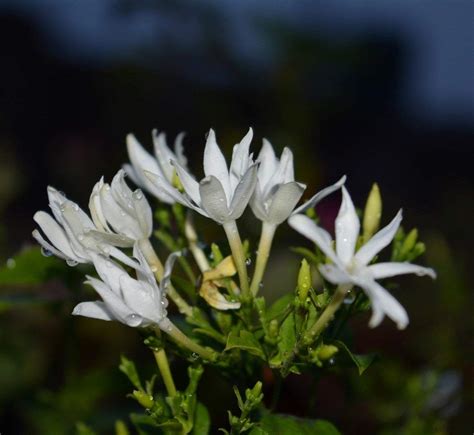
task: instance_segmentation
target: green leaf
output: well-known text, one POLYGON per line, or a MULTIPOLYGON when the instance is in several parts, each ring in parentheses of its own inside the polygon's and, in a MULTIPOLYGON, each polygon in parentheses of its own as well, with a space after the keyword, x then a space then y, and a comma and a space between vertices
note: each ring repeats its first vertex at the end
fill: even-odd
POLYGON ((293 300, 294 296, 291 292, 283 296, 275 301, 266 311, 265 316, 266 320, 270 320, 278 317, 290 306, 293 300))
POLYGON ((343 342, 335 340, 334 343, 339 349, 343 350, 346 354, 356 366, 360 375, 362 375, 373 362, 377 358, 377 354, 372 353, 365 355, 360 355, 352 353, 346 345, 343 342))
POLYGON ((121 358, 121 362, 119 366, 120 371, 121 371, 127 376, 130 381, 139 391, 144 392, 140 379, 133 361, 129 360, 124 356, 122 354, 121 358))
POLYGON ((239 349, 244 350, 265 360, 265 356, 260 344, 253 334, 246 330, 242 330, 238 332, 232 330, 228 337, 226 348, 223 350, 226 351, 233 349, 239 349))
POLYGON ((10 258, 3 267, 0 268, 0 285, 29 285, 43 283, 54 277, 65 273, 66 267, 62 261, 55 257, 45 257, 41 252, 40 247, 32 247, 24 250, 14 257, 10 258))
POLYGON ((262 435, 266 433, 273 435, 340 435, 340 433, 330 422, 323 420, 314 420, 298 418, 282 414, 277 414, 265 413, 261 421, 259 426, 252 429, 249 435, 262 435))
POLYGON ((209 435, 211 423, 209 413, 206 407, 202 403, 198 402, 196 408, 194 419, 194 424, 192 432, 193 435, 209 435))
POLYGON ((96 433, 85 424, 83 422, 80 422, 76 423, 76 434, 79 435, 96 435, 96 433))

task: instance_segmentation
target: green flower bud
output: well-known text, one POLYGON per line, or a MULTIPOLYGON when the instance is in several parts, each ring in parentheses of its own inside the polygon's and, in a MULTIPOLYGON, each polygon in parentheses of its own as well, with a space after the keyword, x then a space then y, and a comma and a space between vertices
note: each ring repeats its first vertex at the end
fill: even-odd
POLYGON ((382 211, 382 201, 380 191, 377 183, 374 183, 368 197, 365 208, 363 219, 363 239, 364 243, 368 241, 371 237, 379 229, 382 211))
POLYGON ((130 432, 129 432, 127 427, 123 421, 121 420, 117 420, 115 423, 115 435, 130 435, 130 432))
POLYGON ((337 353, 339 349, 336 346, 332 345, 326 345, 324 344, 319 347, 318 351, 318 355, 319 359, 323 361, 328 360, 332 357, 337 353))
POLYGON ((415 246, 418 236, 418 230, 415 228, 410 231, 403 242, 400 253, 400 257, 404 259, 406 259, 407 255, 412 251, 415 246))
POLYGON ((279 329, 279 325, 278 320, 274 319, 272 319, 269 324, 269 334, 271 338, 276 338, 278 335, 279 329))
POLYGON ((133 397, 137 400, 139 404, 145 408, 150 409, 153 405, 154 401, 152 396, 145 393, 145 392, 137 390, 134 390, 132 394, 133 394, 133 397))
POLYGON ((301 302, 306 301, 307 296, 312 284, 312 280, 310 266, 306 259, 302 259, 301 265, 298 276, 298 295, 301 302))

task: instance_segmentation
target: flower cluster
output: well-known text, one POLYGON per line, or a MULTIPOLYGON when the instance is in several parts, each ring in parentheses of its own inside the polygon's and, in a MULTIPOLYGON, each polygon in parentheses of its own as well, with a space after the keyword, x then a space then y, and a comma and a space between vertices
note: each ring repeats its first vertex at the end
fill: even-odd
POLYGON ((305 203, 298 205, 306 189, 306 185, 295 180, 293 152, 285 147, 279 159, 270 142, 264 139, 262 147, 256 159, 250 150, 253 134, 252 128, 234 148, 229 166, 216 140, 215 132, 211 129, 208 133, 203 156, 204 177, 200 180, 191 173, 183 149, 183 133, 177 136, 173 152, 168 146, 164 134, 153 131, 154 156, 147 152, 132 134, 127 137, 127 147, 130 160, 113 178, 110 185, 100 179, 93 188, 89 203, 90 216, 62 193, 49 186, 48 195, 52 216, 40 210, 33 216, 46 238, 37 229, 32 234, 45 250, 67 261, 70 266, 79 263, 93 264, 99 278, 88 276, 87 281, 101 297, 102 301, 80 303, 72 314, 107 320, 116 320, 134 327, 156 327, 173 332, 178 339, 184 335, 167 319, 167 295, 177 304, 181 312, 189 316, 194 311, 171 284, 171 269, 179 253, 172 253, 163 267, 150 241, 153 230, 153 211, 141 188, 164 204, 177 204, 214 221, 224 227, 232 255, 210 268, 209 257, 195 244, 196 233, 188 218, 186 234, 192 252, 203 276, 200 294, 213 308, 224 310, 238 310, 256 295, 261 284, 276 228, 285 222, 314 243, 326 258, 318 267, 324 279, 345 294, 354 287, 362 289, 370 300, 373 313, 369 326, 378 326, 386 314, 401 328, 408 324, 408 316, 404 308, 376 280, 408 273, 435 277, 434 270, 404 262, 375 262, 377 254, 393 240, 402 219, 401 212, 384 228, 368 238, 359 236, 360 222, 350 196, 345 186, 346 177, 315 194, 305 203), (248 265, 236 222, 242 216, 248 205, 257 219, 262 222, 262 231, 252 281, 248 277, 248 265), (327 196, 338 190, 342 190, 342 201, 335 225, 335 240, 306 212, 327 196), (139 188, 133 192, 125 181, 126 174, 139 188), (237 271, 240 285, 235 284, 233 275, 237 271), (227 297, 220 293, 220 288, 229 289, 227 297))

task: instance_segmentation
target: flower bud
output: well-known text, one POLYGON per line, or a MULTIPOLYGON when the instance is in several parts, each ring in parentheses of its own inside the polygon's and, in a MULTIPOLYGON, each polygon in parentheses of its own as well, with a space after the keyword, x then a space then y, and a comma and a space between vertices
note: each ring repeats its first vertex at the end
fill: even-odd
POLYGON ((153 405, 154 401, 152 396, 145 393, 145 392, 137 390, 134 390, 132 394, 133 394, 133 397, 137 400, 139 404, 145 408, 150 409, 153 405))
POLYGON ((318 352, 318 356, 321 361, 329 360, 332 357, 337 353, 339 349, 336 346, 332 345, 326 345, 324 344, 319 347, 318 352))
POLYGON ((412 251, 415 246, 418 236, 418 230, 415 228, 410 231, 403 242, 402 246, 401 247, 400 254, 401 258, 405 259, 410 252, 412 251))
POLYGON ((312 284, 312 280, 310 266, 306 260, 307 259, 302 259, 301 265, 298 276, 298 295, 301 302, 305 301, 307 297, 309 289, 310 289, 312 284))
POLYGON ((368 241, 371 237, 379 228, 382 210, 382 201, 379 188, 377 184, 378 183, 374 183, 368 197, 365 208, 363 220, 363 239, 364 243, 368 241))

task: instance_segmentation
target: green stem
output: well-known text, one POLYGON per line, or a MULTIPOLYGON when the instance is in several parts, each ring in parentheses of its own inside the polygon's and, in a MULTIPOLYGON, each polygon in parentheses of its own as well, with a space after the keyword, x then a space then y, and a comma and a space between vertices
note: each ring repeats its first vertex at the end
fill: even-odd
POLYGON ((236 222, 232 221, 226 222, 222 225, 226 234, 239 277, 241 291, 244 299, 249 299, 251 294, 250 291, 246 262, 241 239, 236 222))
MULTIPOLYGON (((157 280, 160 282, 163 276, 164 270, 163 266, 156 253, 151 243, 148 239, 142 239, 138 242, 140 248, 157 280)), ((167 294, 170 298, 176 305, 181 313, 191 317, 192 313, 192 308, 179 294, 174 287, 170 284, 167 290, 167 294)))
POLYGON ((256 261, 256 264, 250 288, 251 293, 255 296, 257 294, 265 272, 265 270, 270 253, 273 239, 277 226, 274 224, 269 223, 264 221, 262 224, 262 228, 261 233, 256 261))
POLYGON ((285 377, 288 373, 292 363, 303 347, 308 346, 314 341, 325 328, 334 315, 338 308, 339 308, 348 292, 353 286, 352 284, 340 284, 337 288, 330 302, 314 324, 309 328, 303 336, 299 339, 291 353, 284 363, 281 370, 285 377))
MULTIPOLYGON (((173 397, 175 396, 177 392, 176 389, 170 368, 167 356, 164 348, 154 349, 153 353, 168 394, 168 396, 173 397)), ((161 335, 161 331, 157 328, 155 332, 159 338, 161 335)))
POLYGON ((164 318, 159 325, 161 330, 165 332, 171 336, 174 340, 192 352, 196 353, 203 358, 211 361, 215 360, 217 356, 216 352, 208 348, 201 346, 192 340, 188 337, 167 318, 164 318))

